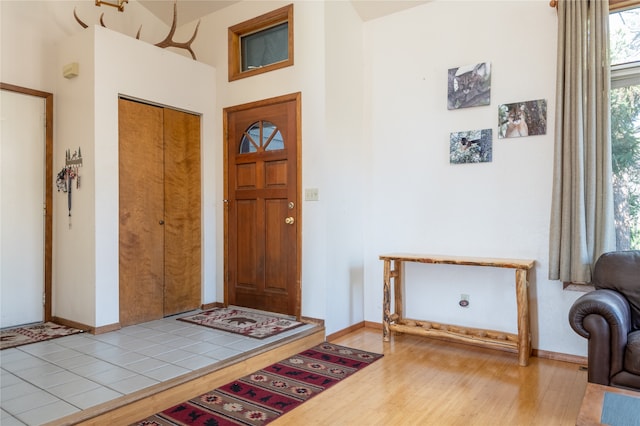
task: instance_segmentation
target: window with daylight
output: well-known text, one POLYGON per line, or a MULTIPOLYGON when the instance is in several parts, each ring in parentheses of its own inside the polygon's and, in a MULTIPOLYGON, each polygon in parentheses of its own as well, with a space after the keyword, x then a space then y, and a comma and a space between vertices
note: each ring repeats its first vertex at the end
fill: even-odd
POLYGON ((229 81, 235 80, 293 65, 293 4, 292 4, 231 27, 228 33, 229 81))
POLYGON ((617 250, 640 249, 640 6, 632 9, 612 12, 609 18, 611 64, 611 130, 613 183, 617 250))
POLYGON ((284 139, 279 129, 272 123, 268 121, 258 121, 260 122, 253 123, 244 133, 239 146, 239 154, 279 150, 284 150, 284 139))

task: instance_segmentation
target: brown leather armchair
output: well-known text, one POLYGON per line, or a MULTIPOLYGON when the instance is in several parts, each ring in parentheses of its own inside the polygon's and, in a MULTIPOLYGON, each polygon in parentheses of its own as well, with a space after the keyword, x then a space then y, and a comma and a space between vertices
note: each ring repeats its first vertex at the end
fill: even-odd
POLYGON ((604 253, 597 261, 594 268, 592 282, 596 290, 583 295, 575 301, 569 312, 569 322, 574 331, 588 339, 588 382, 636 390, 640 390, 640 250, 604 253))

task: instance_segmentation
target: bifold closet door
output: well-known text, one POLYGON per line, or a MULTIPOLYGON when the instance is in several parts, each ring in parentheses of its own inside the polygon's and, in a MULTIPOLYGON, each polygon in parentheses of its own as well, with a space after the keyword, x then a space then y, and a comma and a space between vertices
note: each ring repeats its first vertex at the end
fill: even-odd
POLYGON ((201 304, 201 198, 200 147, 200 116, 171 109, 164 108, 164 127, 165 161, 164 167, 165 209, 165 270, 164 315, 170 315, 198 308, 201 304))
POLYGON ((162 318, 164 310, 163 302, 164 296, 164 175, 163 108, 132 101, 119 99, 119 280, 120 324, 124 326, 162 318))
POLYGON ((120 325, 125 326, 161 318, 165 316, 198 308, 201 302, 200 123, 200 117, 192 114, 124 99, 119 99, 119 207, 120 213, 119 248, 120 325))

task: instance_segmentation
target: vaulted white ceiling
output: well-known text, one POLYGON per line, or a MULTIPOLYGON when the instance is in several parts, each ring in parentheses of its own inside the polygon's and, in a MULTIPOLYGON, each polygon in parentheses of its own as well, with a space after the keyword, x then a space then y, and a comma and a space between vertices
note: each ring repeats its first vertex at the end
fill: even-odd
MULTIPOLYGON (((179 26, 193 21, 233 4, 242 0, 178 0, 177 7, 178 24, 179 26)), ((172 25, 173 13, 173 6, 174 0, 140 0, 138 2, 168 25, 172 25)))
MULTIPOLYGON (((341 0, 351 2, 363 21, 367 21, 381 17, 425 3, 432 0, 341 0)), ((242 0, 178 0, 178 26, 191 22, 242 0)), ((169 25, 171 25, 173 17, 173 6, 174 0, 139 0, 140 3, 156 16, 169 25)))
POLYGON ((359 15, 363 21, 367 21, 388 15, 426 3, 432 0, 350 0, 359 15))

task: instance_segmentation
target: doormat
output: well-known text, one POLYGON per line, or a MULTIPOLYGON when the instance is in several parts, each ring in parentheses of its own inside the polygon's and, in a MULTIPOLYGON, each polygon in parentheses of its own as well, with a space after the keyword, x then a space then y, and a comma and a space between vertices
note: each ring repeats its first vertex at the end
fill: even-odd
POLYGON ((199 396, 132 424, 138 426, 191 425, 264 425, 287 413, 316 395, 381 358, 383 355, 337 345, 326 342, 199 396))
POLYGON ((304 323, 292 320, 284 317, 256 311, 245 310, 238 308, 214 308, 194 315, 178 318, 178 320, 184 321, 212 328, 259 339, 263 339, 303 325, 304 323))
POLYGON ((84 332, 81 330, 49 322, 42 323, 33 325, 0 330, 0 350, 48 340, 84 332))
POLYGON ((603 407, 601 417, 601 423, 614 426, 639 425, 638 414, 640 411, 640 398, 626 395, 617 394, 610 392, 604 392, 603 407))

